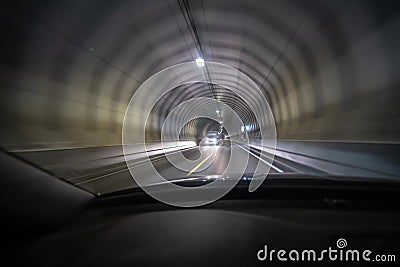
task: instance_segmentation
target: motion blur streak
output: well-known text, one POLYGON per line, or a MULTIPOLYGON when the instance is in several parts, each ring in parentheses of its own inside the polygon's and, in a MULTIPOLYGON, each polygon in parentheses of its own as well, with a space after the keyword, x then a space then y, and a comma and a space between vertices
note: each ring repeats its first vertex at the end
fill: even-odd
MULTIPOLYGON (((126 109, 133 94, 149 77, 168 67, 202 58, 206 61, 228 65, 247 75, 262 91, 272 110, 277 130, 277 154, 283 161, 290 160, 307 165, 322 172, 332 173, 331 164, 340 163, 339 173, 360 168, 364 176, 369 171, 389 177, 398 177, 400 173, 397 160, 400 137, 400 48, 400 21, 398 1, 353 1, 309 0, 251 1, 229 0, 175 1, 117 1, 101 0, 73 1, 30 1, 16 0, 0 2, 1 29, 2 39, 0 54, 1 87, 0 94, 0 145, 5 151, 13 152, 67 180, 75 176, 122 166, 122 125, 126 109), (84 162, 93 162, 93 167, 82 170, 84 162), (190 9, 181 9, 183 1, 190 9)), ((175 87, 157 102, 147 120, 146 141, 155 150, 160 149, 161 128, 170 111, 182 102, 198 97, 213 98, 231 107, 243 120, 248 140, 253 149, 273 154, 276 148, 258 147, 259 125, 247 103, 254 94, 249 86, 248 100, 210 80, 185 84, 175 87)), ((207 119, 195 118, 178 130, 182 140, 196 142, 220 125, 207 119)), ((132 186, 133 180, 120 186, 115 180, 103 188, 92 187, 92 191, 110 191, 132 186)), ((207 77, 212 77, 212 69, 203 68, 207 77)), ((132 155, 146 152, 134 150, 136 144, 132 144, 132 155)), ((233 153, 224 148, 218 154, 233 153)), ((232 77, 233 86, 241 77, 232 77)), ((171 144, 170 148, 179 148, 179 144, 171 144)))

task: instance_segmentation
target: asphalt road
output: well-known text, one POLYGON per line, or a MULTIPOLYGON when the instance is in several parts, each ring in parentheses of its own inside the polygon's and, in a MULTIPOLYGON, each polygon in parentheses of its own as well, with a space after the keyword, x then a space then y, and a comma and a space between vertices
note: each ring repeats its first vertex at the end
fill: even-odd
MULTIPOLYGON (((266 154, 261 156, 258 152, 237 144, 230 145, 193 147, 179 150, 169 150, 168 157, 158 151, 153 151, 149 153, 151 161, 146 161, 146 153, 135 153, 127 155, 128 165, 134 173, 136 168, 151 165, 167 180, 185 179, 196 176, 229 175, 226 171, 231 156, 235 154, 237 160, 235 164, 243 164, 245 174, 253 174, 258 164, 258 173, 311 173, 315 171, 285 159, 276 157, 272 162, 271 155, 266 154), (181 153, 186 159, 194 161, 189 162, 187 168, 183 169, 172 164, 169 159, 176 159, 181 153)), ((137 186, 128 169, 121 148, 111 147, 98 149, 57 151, 21 154, 20 156, 62 179, 95 193, 104 193, 131 188, 137 186)))

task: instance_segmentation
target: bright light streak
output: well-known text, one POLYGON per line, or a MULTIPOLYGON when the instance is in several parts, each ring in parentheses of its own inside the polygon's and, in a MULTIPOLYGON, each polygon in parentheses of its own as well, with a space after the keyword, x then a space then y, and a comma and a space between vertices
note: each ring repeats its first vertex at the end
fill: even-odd
POLYGON ((198 67, 204 67, 205 65, 204 59, 199 57, 199 58, 196 59, 196 63, 198 67))
POLYGON ((244 132, 246 129, 247 132, 253 130, 254 128, 254 126, 252 125, 243 125, 245 126, 241 126, 241 132, 244 132))

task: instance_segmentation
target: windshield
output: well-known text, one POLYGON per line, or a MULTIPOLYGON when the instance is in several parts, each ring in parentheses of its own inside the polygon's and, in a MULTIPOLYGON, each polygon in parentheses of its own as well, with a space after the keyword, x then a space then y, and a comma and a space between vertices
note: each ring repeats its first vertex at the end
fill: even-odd
POLYGON ((54 1, 50 3, 14 1, 1 4, 2 31, 1 84, 1 118, 0 145, 2 149, 70 183, 96 194, 102 194, 142 186, 183 181, 225 181, 254 180, 249 190, 255 190, 269 177, 314 177, 365 182, 373 180, 396 182, 400 180, 400 92, 398 88, 400 73, 400 23, 399 8, 381 1, 350 2, 330 1, 235 1, 193 1, 185 8, 172 1, 130 1, 126 2, 54 1))

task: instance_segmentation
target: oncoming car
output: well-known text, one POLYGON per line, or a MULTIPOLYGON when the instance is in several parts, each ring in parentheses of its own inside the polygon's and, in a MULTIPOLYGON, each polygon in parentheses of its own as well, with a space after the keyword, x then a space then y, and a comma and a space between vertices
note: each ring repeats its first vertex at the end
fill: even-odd
POLYGON ((218 145, 219 143, 220 138, 219 137, 219 133, 216 131, 208 131, 205 138, 204 139, 204 144, 207 145, 218 145))

